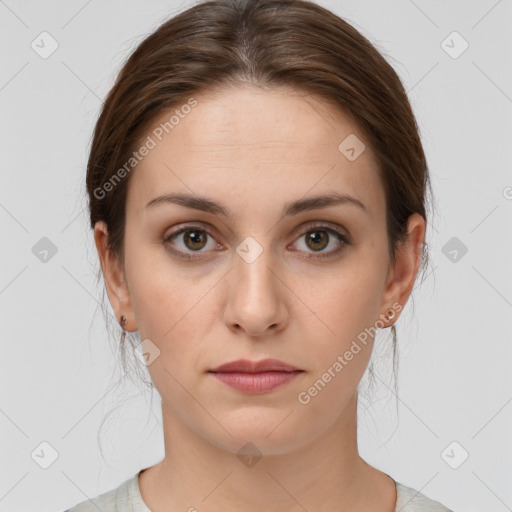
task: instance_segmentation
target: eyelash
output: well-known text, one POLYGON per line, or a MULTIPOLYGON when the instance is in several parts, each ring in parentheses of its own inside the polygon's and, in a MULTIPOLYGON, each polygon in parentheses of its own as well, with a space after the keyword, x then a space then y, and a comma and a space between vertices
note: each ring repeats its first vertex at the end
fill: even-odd
MULTIPOLYGON (((165 237, 163 241, 169 251, 178 257, 185 260, 190 261, 196 260, 202 258, 201 253, 207 251, 199 251, 185 252, 171 247, 171 240, 180 235, 188 231, 196 231, 205 233, 214 239, 214 237, 209 230, 201 226, 191 225, 184 225, 166 237, 165 237)), ((343 250, 345 245, 350 245, 350 242, 346 236, 339 231, 322 223, 314 223, 308 226, 306 230, 300 234, 299 239, 310 232, 321 231, 325 231, 334 235, 341 244, 339 248, 327 253, 327 256, 311 256, 305 257, 319 260, 323 260, 332 258, 343 250)), ((309 254, 315 254, 313 251, 309 254)))

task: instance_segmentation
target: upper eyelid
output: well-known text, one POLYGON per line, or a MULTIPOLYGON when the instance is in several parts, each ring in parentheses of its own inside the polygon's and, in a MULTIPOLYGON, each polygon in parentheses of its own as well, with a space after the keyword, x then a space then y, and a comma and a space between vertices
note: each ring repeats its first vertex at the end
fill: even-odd
POLYGON ((199 231, 203 231, 207 233, 214 238, 214 234, 217 230, 213 229, 207 224, 201 223, 197 224, 193 223, 182 223, 175 227, 171 233, 164 235, 164 239, 169 239, 182 233, 188 230, 192 230, 196 229, 199 231))

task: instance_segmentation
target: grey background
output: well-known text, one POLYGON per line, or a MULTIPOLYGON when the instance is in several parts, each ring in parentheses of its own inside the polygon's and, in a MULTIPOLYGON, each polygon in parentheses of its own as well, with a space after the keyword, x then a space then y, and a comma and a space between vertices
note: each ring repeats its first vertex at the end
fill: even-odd
MULTIPOLYGON (((1 150, 0 223, 1 228, 0 305, 3 355, 0 359, 0 511, 58 511, 117 486, 140 469, 156 463, 163 455, 158 395, 150 404, 150 394, 133 383, 121 381, 119 355, 113 348, 119 340, 106 330, 100 306, 103 286, 95 281, 98 264, 85 208, 84 177, 91 132, 101 104, 122 63, 136 44, 168 17, 192 3, 165 1, 0 1, 0 130, 1 150), (45 60, 30 47, 43 30, 49 32, 60 46, 45 60), (58 251, 44 262, 36 255, 46 236, 58 251), (49 461, 54 449, 57 459, 45 470, 40 464, 49 461)), ((457 511, 512 511, 512 441, 511 330, 512 296, 512 143, 512 1, 333 0, 320 2, 348 20, 386 53, 406 86, 417 117, 430 166, 438 210, 429 235, 432 261, 426 281, 416 288, 398 324, 400 357, 398 397, 388 376, 391 363, 385 352, 386 335, 377 341, 376 354, 381 350, 379 386, 361 403, 359 449, 369 463, 457 511), (444 50, 459 51, 462 41, 447 37, 456 30, 470 46, 455 59, 444 50), (464 449, 470 456, 455 470, 461 460, 464 449)))

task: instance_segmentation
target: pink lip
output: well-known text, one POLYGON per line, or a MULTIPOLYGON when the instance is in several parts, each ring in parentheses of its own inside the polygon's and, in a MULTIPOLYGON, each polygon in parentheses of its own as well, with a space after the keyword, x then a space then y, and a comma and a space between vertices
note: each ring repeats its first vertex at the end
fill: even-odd
POLYGON ((291 365, 275 359, 266 359, 261 361, 239 360, 230 362, 217 367, 209 371, 214 377, 237 390, 247 393, 264 393, 274 389, 290 381, 303 371, 291 365))
POLYGON ((276 359, 265 359, 258 361, 253 361, 245 359, 238 360, 223 364, 210 370, 212 372, 233 372, 256 373, 271 371, 292 372, 300 369, 276 359))

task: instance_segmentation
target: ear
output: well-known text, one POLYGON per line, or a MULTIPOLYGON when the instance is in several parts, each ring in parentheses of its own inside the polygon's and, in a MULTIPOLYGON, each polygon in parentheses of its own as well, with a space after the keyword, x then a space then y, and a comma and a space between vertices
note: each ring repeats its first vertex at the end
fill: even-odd
POLYGON ((97 221, 94 227, 94 238, 100 261, 109 300, 115 313, 118 322, 120 323, 121 316, 125 316, 127 320, 123 327, 127 331, 133 331, 137 330, 130 296, 123 269, 119 261, 107 248, 108 236, 108 232, 107 225, 102 221, 97 221))
POLYGON ((425 220, 419 213, 415 213, 409 217, 407 229, 408 235, 408 239, 397 247, 396 262, 394 266, 390 263, 390 267, 387 275, 385 288, 382 300, 382 307, 386 312, 380 316, 383 319, 386 313, 394 311, 394 315, 388 317, 386 327, 390 327, 396 320, 407 302, 412 291, 421 261, 421 256, 425 235, 425 220))

